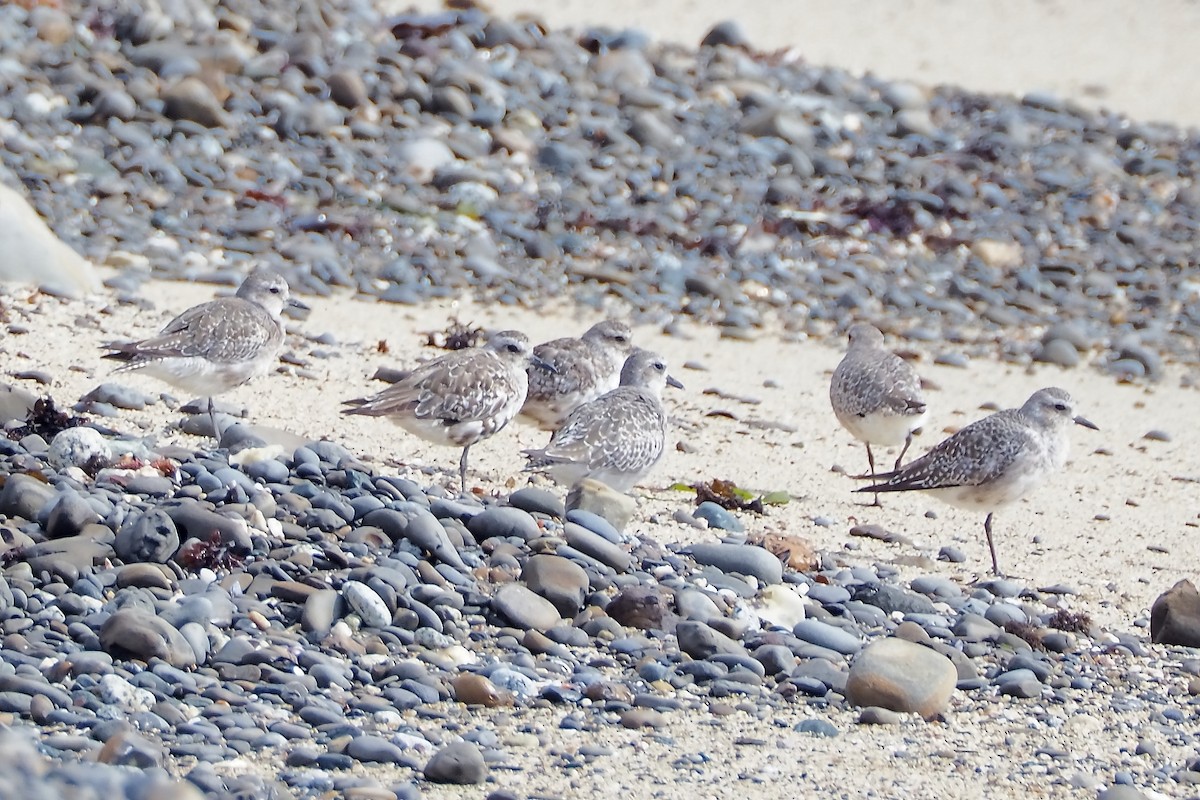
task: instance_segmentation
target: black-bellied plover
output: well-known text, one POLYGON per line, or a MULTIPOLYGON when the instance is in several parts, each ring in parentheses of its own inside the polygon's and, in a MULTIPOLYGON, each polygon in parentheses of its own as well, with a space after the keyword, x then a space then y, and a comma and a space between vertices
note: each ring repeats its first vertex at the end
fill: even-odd
POLYGON ((454 351, 425 363, 399 381, 342 413, 354 415, 385 416, 408 431, 432 443, 462 447, 459 469, 462 489, 465 493, 469 450, 472 445, 500 431, 516 416, 525 400, 528 383, 526 369, 533 358, 529 340, 523 333, 510 330, 492 334, 482 347, 454 351))
POLYGON ((1019 500, 1064 466, 1069 452, 1069 427, 1073 423, 1097 430, 1093 423, 1075 413, 1075 402, 1065 390, 1051 387, 1038 390, 1018 409, 1002 410, 966 426, 899 470, 882 476, 883 482, 858 489, 862 492, 926 491, 955 507, 987 512, 984 527, 994 573, 1000 575, 992 534, 993 513, 998 509, 1019 500))
POLYGON ((660 459, 664 451, 667 421, 661 402, 662 389, 668 385, 682 389, 682 384, 668 374, 665 362, 654 353, 636 348, 626 360, 621 372, 619 387, 575 409, 545 447, 523 451, 528 459, 527 470, 547 471, 557 482, 571 486, 588 477, 602 481, 618 491, 627 491, 644 478, 660 459))
MULTIPOLYGON (((848 334, 849 345, 846 354, 834 371, 830 386, 830 401, 835 415, 844 428, 866 445, 871 478, 877 475, 872 445, 903 446, 892 469, 899 470, 904 455, 911 444, 913 432, 922 425, 928 413, 919 378, 911 365, 884 347, 883 335, 878 329, 868 323, 857 323, 850 328, 848 334)), ((873 504, 880 505, 877 494, 873 504)))
POLYGON ((537 345, 532 352, 553 367, 553 371, 531 365, 528 371, 529 389, 525 403, 520 413, 521 420, 534 424, 543 430, 554 432, 559 429, 574 409, 618 387, 622 367, 632 348, 632 332, 626 324, 615 320, 605 320, 592 326, 579 338, 561 338, 537 345))
POLYGON ((216 422, 213 398, 271 370, 277 363, 285 337, 281 315, 285 306, 307 307, 290 298, 288 284, 281 275, 263 266, 250 272, 232 297, 220 298, 191 307, 170 321, 158 335, 143 340, 105 343, 102 348, 113 351, 103 357, 126 362, 117 372, 138 370, 185 391, 207 397, 214 438, 221 435, 216 422))

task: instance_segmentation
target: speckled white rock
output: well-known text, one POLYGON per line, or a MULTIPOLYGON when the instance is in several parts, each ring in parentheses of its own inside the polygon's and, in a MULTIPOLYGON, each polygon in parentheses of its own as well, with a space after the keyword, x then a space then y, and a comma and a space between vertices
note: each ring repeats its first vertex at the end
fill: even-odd
POLYGON ((759 619, 774 626, 790 629, 806 618, 804 595, 793 586, 785 584, 778 584, 765 587, 753 605, 754 610, 759 619))
POLYGON ((365 584, 357 581, 347 581, 342 588, 342 594, 349 606, 358 614, 364 627, 377 628, 385 627, 391 623, 392 616, 382 598, 373 590, 365 584))
POLYGON ((82 468, 99 463, 108 464, 112 459, 112 451, 104 437, 97 430, 87 427, 72 427, 64 430, 54 436, 49 448, 48 459, 53 466, 59 469, 74 467, 82 468))
POLYGON ((136 687, 120 676, 112 674, 102 676, 99 683, 99 695, 104 702, 117 706, 126 713, 149 711, 157 702, 153 693, 145 689, 136 687))

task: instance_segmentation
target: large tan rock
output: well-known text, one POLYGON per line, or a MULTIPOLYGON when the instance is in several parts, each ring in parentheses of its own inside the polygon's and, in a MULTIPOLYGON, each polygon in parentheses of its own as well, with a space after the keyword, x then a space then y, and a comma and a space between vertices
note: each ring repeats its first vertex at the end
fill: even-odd
POLYGON ((47 226, 21 193, 0 183, 0 240, 4 245, 0 250, 0 282, 33 285, 53 294, 76 298, 98 290, 100 285, 90 262, 83 258, 57 237, 47 226))
POLYGON ((852 664, 846 683, 846 698, 855 705, 862 707, 875 706, 905 713, 915 713, 929 719, 945 711, 957 681, 957 671, 950 659, 928 647, 895 637, 876 641, 861 651, 852 664))

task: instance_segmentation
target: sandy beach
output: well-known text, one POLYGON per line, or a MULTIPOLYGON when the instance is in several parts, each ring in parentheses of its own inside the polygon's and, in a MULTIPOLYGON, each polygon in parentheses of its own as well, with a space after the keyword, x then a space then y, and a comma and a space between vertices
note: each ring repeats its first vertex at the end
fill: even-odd
MULTIPOLYGON (((1015 359, 1004 337, 1035 343, 1053 318, 1035 324, 983 325, 959 367, 934 362, 957 344, 897 339, 928 386, 930 417, 909 458, 993 410, 1017 406, 1042 386, 1066 388, 1099 431, 1073 428, 1069 463, 1028 498, 996 514, 995 535, 1001 565, 1029 593, 1011 599, 1036 618, 1052 607, 1086 614, 1095 626, 1024 699, 1005 695, 983 674, 981 687, 954 691, 946 714, 929 721, 907 716, 894 725, 865 725, 846 703, 753 695, 714 697, 699 683, 668 693, 684 707, 661 714, 656 726, 630 730, 598 701, 527 703, 485 710, 448 700, 395 713, 435 743, 483 730, 503 757, 486 784, 458 787, 420 782, 421 798, 600 797, 761 800, 796 797, 1093 798, 1115 783, 1137 783, 1142 799, 1187 795, 1200 732, 1193 697, 1200 693, 1194 652, 1149 644, 1149 605, 1200 563, 1200 429, 1191 420, 1197 393, 1194 367, 1168 361, 1159 380, 1121 382, 1094 363, 1114 356, 1117 323, 1099 325, 1081 365, 1067 369, 1015 359), (833 727, 832 737, 797 729, 813 721, 833 727)), ((722 327, 656 307, 634 310, 607 293, 603 311, 550 300, 537 310, 458 297, 408 306, 334 287, 329 297, 304 296, 310 314, 288 322, 288 342, 277 370, 220 398, 245 410, 246 420, 309 439, 338 442, 382 473, 446 487, 457 485, 458 450, 430 445, 381 420, 341 415, 342 401, 378 392, 377 368, 405 368, 442 353, 424 341, 454 319, 490 329, 517 328, 536 342, 579 333, 604 315, 632 322, 636 343, 663 355, 685 388, 664 395, 671 422, 668 451, 648 480, 633 490, 638 508, 626 532, 640 542, 673 545, 720 541, 722 532, 677 521, 695 506, 693 493, 674 488, 720 477, 758 494, 786 492, 789 502, 737 515, 749 536, 777 533, 804 539, 837 570, 875 569, 898 587, 929 575, 950 582, 961 600, 989 576, 982 517, 916 493, 885 497, 882 509, 868 506, 853 477, 866 469, 866 450, 838 425, 829 407, 828 381, 846 346, 830 314, 798 333, 800 313, 782 321, 763 303, 763 324, 722 327), (891 541, 852 535, 853 527, 870 523, 891 532, 891 541), (946 546, 962 552, 963 562, 938 560, 946 546)), ((1174 0, 1148 5, 1025 0, 996 6, 924 0, 848 4, 759 0, 739 9, 711 0, 662 3, 496 0, 487 6, 498 15, 540 14, 549 26, 638 27, 663 40, 693 47, 714 24, 734 14, 756 49, 787 52, 787 58, 931 86, 950 84, 981 92, 1049 92, 1088 108, 1107 107, 1146 121, 1200 125, 1200 1, 1174 0)), ((421 238, 446 219, 425 219, 424 190, 441 202, 453 192, 431 184, 389 186, 382 170, 328 219, 292 162, 266 193, 257 182, 288 158, 293 140, 246 110, 267 107, 236 93, 214 128, 234 119, 266 155, 245 186, 224 195, 196 168, 174 189, 154 187, 155 221, 172 248, 149 249, 103 216, 127 213, 121 187, 96 189, 97 212, 76 226, 97 262, 135 264, 174 257, 196 271, 246 262, 287 239, 289 269, 334 275, 352 255, 385 239, 399 262, 416 253, 419 270, 467 258, 440 239, 421 238), (345 212, 387 207, 417 220, 367 233, 345 212), (215 219, 232 207, 242 228, 215 219)), ((145 375, 113 375, 100 343, 152 334, 183 309, 212 297, 218 286, 151 279, 126 303, 111 289, 75 302, 18 288, 5 295, 6 332, 0 354, 11 382, 68 407, 102 382, 117 381, 159 399, 146 408, 96 420, 131 436, 202 450, 211 442, 179 431, 181 395, 145 375)), ((566 491, 524 470, 520 449, 543 443, 544 433, 515 424, 471 449, 469 484, 481 496, 501 498, 526 485, 566 491)), ((473 168, 496 154, 423 108, 413 113, 426 144, 444 137, 472 156, 447 155, 473 168)), ((326 771, 379 788, 341 796, 396 797, 382 788, 420 778, 415 771, 358 762, 326 771)), ((376 95, 362 85, 363 103, 330 126, 329 143, 372 143, 376 95)), ((279 749, 220 762, 214 768, 224 776, 298 774, 279 749)), ((591 645, 560 673, 568 685, 574 666, 634 684, 637 666, 591 645)), ((458 225, 485 227, 469 195, 439 210, 458 225)), ((517 137, 503 169, 517 174, 541 156, 517 137)), ((497 246, 482 261, 502 274, 521 258, 497 246)), ((326 97, 291 70, 296 98, 331 105, 326 97)), ((1163 196, 1190 189, 1188 167, 1162 180, 1163 196)), ((1013 295, 1006 301, 1032 315, 1049 299, 1013 295)), ((47 735, 60 732, 5 709, 5 719, 47 735)), ((308 635, 283 630, 282 617, 264 621, 263 638, 308 635)), ((625 238, 604 234, 599 252, 620 257, 625 238)), ((353 705, 350 690, 322 687, 320 699, 353 705)), ((367 49, 364 72, 374 93, 381 62, 367 49)), ((159 177, 140 165, 115 176, 92 164, 107 179, 159 177)), ((999 672, 1002 657, 980 645, 977 663, 999 672)), ((329 198, 354 182, 330 167, 329 198)), ((73 187, 92 185, 73 162, 63 169, 73 187)), ((229 23, 249 43, 256 26, 247 16, 229 23)), ((255 61, 255 90, 279 65, 255 61)), ((394 107, 416 107, 397 78, 394 107)), ((1176 268, 1173 250, 1154 265, 1158 276, 1176 268)), ((161 107, 157 93, 139 112, 142 122, 161 107)), ((441 289, 431 268, 412 284, 441 289)), ((375 692, 360 668, 354 691, 375 692)), ((55 105, 26 98, 23 114, 55 105)), ((411 0, 389 0, 379 5, 400 13, 411 0)), ((312 725, 305 746, 326 746, 312 725)), ((53 187, 55 178, 40 174, 30 185, 53 187)), ((1131 215, 1133 231, 1158 223, 1131 215)), ((196 147, 196 164, 206 168, 210 152, 196 147)), ((147 163, 172 165, 168 149, 147 163)), ((176 776, 195 764, 169 762, 176 776)), ((376 718, 352 716, 373 732, 376 718)), ((661 680, 648 694, 668 695, 661 680)))
MULTIPOLYGON (((1085 759, 1076 769, 1110 781, 1113 757, 1138 730, 1160 742, 1161 759, 1186 759, 1185 748, 1143 728, 1145 721, 1130 711, 1063 707, 975 700, 957 692, 944 722, 884 727, 855 726, 853 712, 820 712, 846 733, 833 740, 795 734, 791 727, 815 713, 801 704, 760 720, 749 706, 737 706, 729 716, 679 714, 655 734, 609 728, 587 733, 557 731, 562 711, 542 708, 481 712, 514 757, 517 771, 500 774, 497 785, 523 796, 567 796, 612 791, 639 797, 773 797, 786 795, 799 780, 809 790, 955 796, 1028 797, 1027 776, 1008 775, 1008 759, 1054 745, 1085 759), (562 753, 585 743, 610 746, 614 754, 577 771, 541 770, 539 740, 562 753), (693 778, 671 762, 686 753, 703 753, 708 762, 693 778)), ((834 421, 827 399, 829 373, 842 354, 840 341, 795 341, 767 331, 752 341, 722 340, 714 329, 685 322, 672 337, 648 326, 634 329, 638 344, 662 352, 687 389, 668 394, 673 446, 647 485, 634 490, 640 504, 630 532, 662 542, 717 541, 717 532, 689 529, 671 521, 674 511, 689 507, 689 496, 665 487, 719 477, 756 491, 785 490, 795 499, 762 515, 740 514, 748 531, 798 534, 847 565, 894 564, 905 580, 934 573, 965 584, 985 575, 988 561, 979 517, 914 494, 887 499, 882 510, 864 506, 848 476, 865 468, 865 452, 834 421), (904 544, 850 537, 852 525, 874 522, 911 540, 904 544), (941 545, 957 545, 968 557, 961 565, 934 560, 941 545)), ((922 357, 916 367, 932 385, 930 423, 913 448, 919 453, 947 433, 987 413, 982 404, 1018 405, 1036 388, 1054 384, 1068 389, 1101 431, 1073 430, 1074 451, 1065 473, 997 519, 997 540, 1003 565, 1031 587, 1070 586, 1064 606, 1089 613, 1106 632, 1143 632, 1149 603, 1200 559, 1194 483, 1200 476, 1200 434, 1184 416, 1196 397, 1174 367, 1159 385, 1122 385, 1086 366, 1070 370, 975 361, 966 368, 941 367, 922 357), (1145 438, 1152 429, 1168 434, 1166 441, 1145 438)), ((537 340, 580 330, 595 319, 563 306, 544 313, 480 307, 466 300, 411 308, 342 296, 314 301, 310 318, 292 324, 288 352, 303 364, 239 388, 225 399, 248 407, 252 420, 310 437, 338 440, 385 472, 453 484, 458 453, 428 445, 384 422, 340 416, 340 401, 379 389, 369 378, 378 366, 405 366, 438 352, 422 345, 423 332, 441 330, 451 317, 488 327, 517 327, 537 340), (337 346, 315 345, 313 339, 332 332, 337 346), (312 358, 313 349, 334 352, 329 358, 312 358)), ((212 296, 211 285, 151 282, 144 289, 150 308, 36 298, 9 306, 37 335, 8 337, 3 345, 9 371, 38 368, 56 377, 51 386, 33 387, 66 403, 112 376, 90 346, 112 336, 149 334, 179 309, 212 296)), ((488 493, 509 491, 529 482, 517 450, 541 439, 538 431, 514 426, 473 449, 471 483, 488 493)), ((197 447, 202 441, 168 429, 181 415, 162 403, 104 422, 197 447)), ((120 376, 121 380, 151 394, 163 389, 150 378, 120 376)), ((432 786, 430 797, 476 797, 477 791, 432 786)), ((223 764, 231 773, 264 765, 249 761, 223 764)), ((386 768, 363 768, 367 775, 386 779, 386 768)))
MULTIPOLYGON (((1101 431, 1074 430, 1071 463, 1044 489, 997 518, 997 540, 1003 563, 1033 586, 1071 583, 1104 624, 1131 626, 1156 596, 1181 576, 1177 568, 1200 556, 1194 484, 1200 477, 1200 434, 1185 418, 1196 391, 1180 385, 1185 373, 1174 367, 1159 385, 1124 384, 1085 366, 1072 369, 977 360, 965 368, 934 365, 927 356, 914 363, 923 378, 932 383, 930 421, 912 447, 916 455, 957 429, 997 408, 1018 406, 1035 390, 1048 385, 1066 388, 1101 431), (1146 439, 1151 430, 1167 433, 1169 441, 1146 439)), ((865 449, 837 425, 828 404, 829 376, 842 355, 841 341, 795 341, 778 331, 747 341, 721 338, 716 328, 683 322, 680 335, 668 336, 651 327, 635 327, 635 342, 662 354, 686 388, 666 393, 676 440, 640 494, 646 533, 673 540, 686 533, 710 539, 714 535, 654 524, 688 501, 662 487, 721 477, 758 492, 786 491, 796 500, 744 521, 765 530, 778 529, 808 537, 820 549, 840 551, 855 522, 876 522, 915 540, 911 548, 861 538, 848 558, 867 561, 924 555, 932 559, 920 567, 969 580, 987 571, 981 517, 911 493, 888 498, 881 510, 862 505, 850 476, 866 470, 865 449), (962 566, 932 561, 940 545, 959 544, 970 556, 962 566)), ((386 469, 438 467, 440 480, 451 486, 458 452, 428 444, 386 422, 340 415, 343 400, 376 392, 386 385, 369 379, 378 367, 406 367, 442 352, 422 345, 426 333, 442 331, 453 318, 490 329, 517 328, 538 341, 579 332, 600 318, 562 305, 549 313, 480 306, 467 299, 415 308, 341 296, 313 301, 309 319, 292 324, 291 351, 305 362, 300 378, 293 367, 235 390, 223 399, 249 409, 251 420, 309 437, 337 440, 386 469), (323 333, 341 340, 334 357, 315 359, 308 354, 323 333)), ((42 335, 10 338, 10 371, 39 368, 56 377, 44 390, 66 403, 105 380, 118 380, 153 395, 171 390, 148 377, 112 374, 90 349, 42 335)), ((101 311, 46 298, 36 303, 63 323, 77 319, 100 340, 153 333, 180 309, 212 297, 215 286, 151 281, 144 294, 154 310, 109 304, 101 311)), ((505 491, 528 481, 519 450, 542 441, 539 431, 516 425, 472 448, 472 479, 484 489, 505 491)), ((132 431, 163 431, 181 415, 162 403, 111 421, 132 431)), ((175 433, 181 443, 202 444, 197 438, 175 433)))

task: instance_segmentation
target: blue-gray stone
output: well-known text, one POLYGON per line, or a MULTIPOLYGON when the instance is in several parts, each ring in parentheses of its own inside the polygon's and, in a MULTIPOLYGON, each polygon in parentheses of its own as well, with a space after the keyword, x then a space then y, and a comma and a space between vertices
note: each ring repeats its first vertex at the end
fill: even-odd
POLYGON ((563 501, 555 494, 547 490, 534 487, 525 487, 514 492, 509 496, 508 501, 511 506, 530 513, 538 513, 561 520, 566 513, 563 501))
POLYGON ((479 543, 493 537, 504 538, 514 537, 525 541, 529 541, 541 535, 541 531, 536 520, 529 513, 513 507, 492 507, 469 519, 466 527, 479 543))
POLYGON ((837 728, 831 723, 826 720, 817 718, 803 720, 794 727, 794 731, 821 737, 835 737, 839 735, 837 728))
POLYGON ((596 513, 583 509, 573 509, 566 513, 566 520, 582 527, 614 544, 621 542, 621 536, 618 530, 608 520, 596 513))
POLYGON ((119 558, 127 564, 147 562, 166 563, 179 547, 180 541, 175 523, 165 510, 157 508, 151 509, 128 519, 117 533, 114 542, 114 550, 119 558))
POLYGON ((715 567, 723 571, 754 577, 764 584, 776 584, 782 581, 783 570, 781 561, 772 553, 761 547, 749 545, 714 543, 702 543, 689 546, 686 550, 698 563, 715 567))
POLYGON ((809 587, 807 598, 824 606, 834 606, 844 604, 851 599, 851 592, 844 587, 833 584, 818 583, 814 582, 809 587))
POLYGON ((805 619, 797 623, 793 629, 793 634, 799 639, 836 652, 845 655, 851 655, 861 650, 863 643, 860 637, 843 629, 815 619, 805 619))
POLYGON ((695 518, 706 520, 710 527, 733 532, 742 532, 745 528, 734 514, 712 501, 704 501, 691 513, 695 518))

